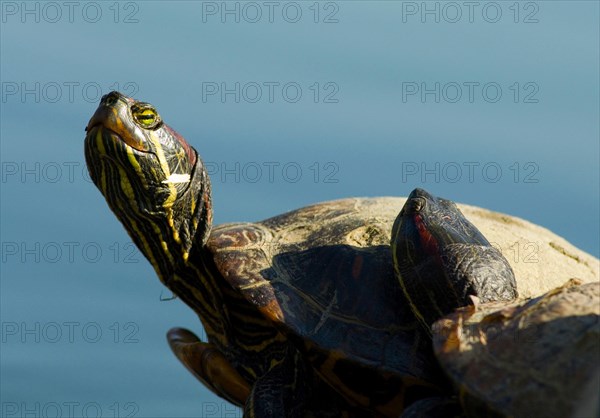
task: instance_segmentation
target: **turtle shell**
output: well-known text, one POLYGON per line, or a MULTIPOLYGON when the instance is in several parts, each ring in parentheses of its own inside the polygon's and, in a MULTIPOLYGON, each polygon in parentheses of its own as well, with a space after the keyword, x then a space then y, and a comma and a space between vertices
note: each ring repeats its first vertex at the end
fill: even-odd
MULTIPOLYGON (((347 398, 371 408, 376 404, 379 411, 389 416, 414 400, 430 396, 444 388, 444 380, 434 359, 429 338, 423 334, 409 309, 393 269, 390 244, 392 226, 406 199, 402 198, 382 197, 378 198, 353 198, 321 203, 299 209, 256 223, 225 224, 214 228, 207 243, 218 270, 229 284, 255 306, 306 355, 322 378, 347 398)), ((553 288, 550 282, 539 280, 561 265, 562 282, 573 275, 597 278, 597 270, 589 257, 548 231, 522 220, 471 206, 458 204, 460 209, 503 254, 509 254, 522 243, 536 243, 536 263, 525 263, 520 259, 507 257, 515 273, 520 294, 527 296, 553 288), (567 254, 579 254, 577 261, 572 257, 559 258, 555 249, 547 242, 560 244, 567 254)))
POLYGON ((440 363, 459 388, 464 409, 468 416, 560 417, 573 416, 598 416, 600 404, 600 282, 579 285, 579 281, 574 280, 561 287, 528 301, 496 302, 462 308, 434 324, 434 349, 440 363))
POLYGON ((250 301, 304 352, 319 375, 345 397, 360 405, 375 409, 386 415, 392 415, 414 400, 439 392, 445 380, 434 359, 429 338, 420 329, 408 307, 394 273, 389 242, 393 222, 403 203, 403 199, 347 199, 310 206, 253 224, 230 224, 214 228, 208 243, 217 267, 224 278, 250 301))

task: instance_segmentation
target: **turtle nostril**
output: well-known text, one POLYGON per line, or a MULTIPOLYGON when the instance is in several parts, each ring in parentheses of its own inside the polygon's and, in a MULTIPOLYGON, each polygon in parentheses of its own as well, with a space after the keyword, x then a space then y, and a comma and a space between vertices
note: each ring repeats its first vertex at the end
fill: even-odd
POLYGON ((101 102, 103 104, 107 106, 112 106, 117 103, 117 102, 121 96, 121 94, 115 91, 113 91, 109 93, 102 97, 101 102))

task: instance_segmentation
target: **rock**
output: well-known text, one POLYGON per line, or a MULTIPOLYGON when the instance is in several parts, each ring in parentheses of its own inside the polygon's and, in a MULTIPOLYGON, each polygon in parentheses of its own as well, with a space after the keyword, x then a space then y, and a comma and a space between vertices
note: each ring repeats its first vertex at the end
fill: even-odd
POLYGON ((510 302, 493 302, 459 309, 434 324, 434 346, 436 355, 442 367, 459 388, 461 401, 467 416, 556 417, 598 417, 600 402, 600 281, 581 285, 579 280, 570 280, 562 286, 533 299, 510 302))

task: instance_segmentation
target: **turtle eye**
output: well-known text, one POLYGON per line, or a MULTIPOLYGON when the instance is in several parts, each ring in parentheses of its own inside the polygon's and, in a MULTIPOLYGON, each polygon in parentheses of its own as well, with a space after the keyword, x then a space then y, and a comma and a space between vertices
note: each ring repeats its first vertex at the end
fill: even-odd
POLYGON ((132 106, 131 109, 132 115, 136 123, 141 127, 147 129, 155 129, 160 126, 162 122, 160 117, 156 110, 151 105, 143 103, 139 103, 132 106))

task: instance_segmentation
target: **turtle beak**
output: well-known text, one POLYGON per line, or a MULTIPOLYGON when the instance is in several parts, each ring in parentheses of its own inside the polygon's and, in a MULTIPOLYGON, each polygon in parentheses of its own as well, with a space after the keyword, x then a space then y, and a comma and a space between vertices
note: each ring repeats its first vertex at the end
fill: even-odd
POLYGON ((113 113, 114 115, 114 110, 104 105, 100 105, 92 117, 89 121, 85 129, 86 132, 89 132, 95 126, 104 124, 108 120, 113 113))
POLYGON ((124 112, 134 100, 118 92, 114 91, 102 97, 98 107, 84 130, 88 133, 94 126, 99 125, 118 126, 120 121, 119 112, 124 112))
POLYGON ((146 133, 132 121, 130 113, 130 105, 136 101, 117 92, 112 92, 105 96, 101 101, 97 109, 89 121, 85 132, 91 132, 93 128, 100 127, 112 132, 117 138, 139 151, 148 152, 149 148, 146 138, 146 133))

